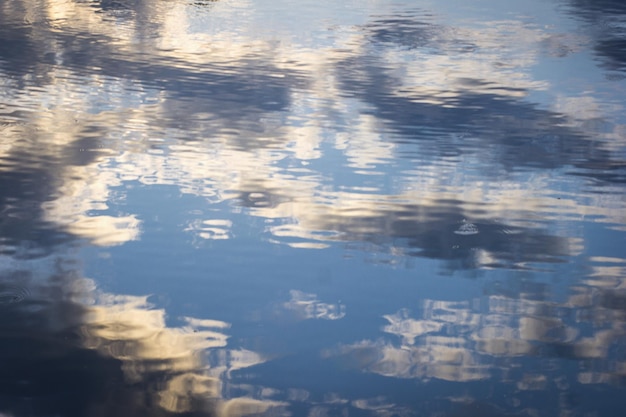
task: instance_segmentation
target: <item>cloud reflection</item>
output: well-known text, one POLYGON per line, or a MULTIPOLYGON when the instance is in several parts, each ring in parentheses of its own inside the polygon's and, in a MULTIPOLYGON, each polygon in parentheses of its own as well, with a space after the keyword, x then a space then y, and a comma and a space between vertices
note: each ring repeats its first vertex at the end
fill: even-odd
POLYGON ((293 312, 296 316, 302 319, 313 319, 336 320, 343 318, 346 314, 346 306, 340 303, 334 304, 325 303, 318 300, 315 294, 311 294, 296 290, 291 290, 290 293, 291 298, 288 302, 284 303, 284 308, 289 311, 293 312))
MULTIPOLYGON (((102 294, 76 270, 63 270, 38 282, 28 274, 60 268, 46 263, 48 255, 76 237, 99 246, 120 245, 141 238, 142 220, 152 207, 124 206, 130 213, 115 210, 136 187, 172 186, 211 205, 230 202, 222 214, 183 223, 186 232, 215 242, 236 239, 234 213, 264 219, 266 241, 309 249, 360 242, 368 249, 402 258, 418 256, 444 260, 450 269, 544 269, 585 253, 584 234, 567 223, 602 222, 613 228, 624 228, 622 126, 610 122, 610 133, 600 135, 607 109, 598 98, 561 96, 550 108, 529 102, 529 93, 548 90, 550 84, 532 74, 540 50, 560 59, 581 49, 588 38, 556 36, 543 28, 512 21, 491 21, 478 28, 444 25, 428 12, 370 15, 364 11, 337 29, 322 19, 305 19, 312 27, 323 20, 324 41, 300 43, 294 36, 277 42, 274 35, 304 21, 284 19, 270 36, 253 20, 253 2, 201 5, 175 1, 83 2, 17 0, 3 3, 0 18, 0 94, 8 109, 0 115, 0 201, 3 266, 30 259, 34 263, 13 268, 0 288, 4 371, 1 381, 10 413, 36 415, 137 414, 285 415, 290 401, 308 409, 311 415, 332 415, 337 408, 380 415, 411 415, 411 407, 394 403, 394 379, 466 384, 468 390, 501 380, 518 397, 528 391, 540 395, 557 385, 559 402, 570 385, 624 382, 626 365, 613 354, 624 337, 624 264, 620 258, 591 258, 588 275, 561 302, 553 301, 544 284, 524 282, 516 289, 488 286, 480 303, 426 299, 416 313, 406 309, 386 311, 381 335, 329 348, 324 359, 340 358, 363 378, 374 376, 393 384, 385 396, 362 391, 330 388, 320 399, 304 388, 316 383, 314 378, 286 388, 253 385, 254 377, 242 371, 265 364, 268 358, 256 351, 229 346, 229 322, 189 318, 179 327, 166 326, 165 311, 151 307, 145 297, 102 294), (68 388, 50 378, 61 370, 68 388), (569 376, 564 360, 580 365, 569 376), (598 184, 588 193, 587 180, 598 184)), ((315 294, 294 290, 278 306, 297 318, 347 322, 347 303, 322 300, 315 294)), ((451 400, 462 414, 504 414, 503 407, 478 404, 466 393, 451 400)), ((440 396, 436 389, 420 386, 430 397, 440 396)), ((619 68, 620 57, 604 53, 619 68)), ((318 376, 324 386, 334 382, 318 376)))
POLYGON ((519 390, 545 389, 545 381, 568 375, 568 368, 562 358, 588 364, 576 372, 576 381, 580 383, 619 383, 623 377, 623 364, 617 355, 610 353, 612 348, 618 345, 626 334, 626 319, 621 303, 607 300, 622 300, 622 290, 608 290, 593 300, 584 296, 596 290, 590 288, 575 288, 570 300, 562 304, 534 300, 522 294, 518 300, 501 295, 490 295, 484 300, 485 306, 473 306, 468 302, 450 302, 424 299, 418 318, 410 317, 407 309, 384 317, 388 323, 382 330, 399 337, 395 341, 387 339, 367 340, 341 347, 328 355, 337 355, 362 370, 394 378, 414 378, 422 380, 433 378, 449 381, 466 381, 500 377, 501 373, 516 372, 522 361, 527 361, 526 372, 518 385, 519 390), (534 357, 553 357, 561 359, 549 370, 542 370, 527 362, 534 357), (598 369, 589 359, 602 359, 598 369))
POLYGON ((3 280, 0 284, 0 310, 4 319, 0 328, 2 344, 0 387, 1 411, 12 414, 77 416, 114 414, 124 416, 147 415, 181 415, 238 416, 248 414, 260 414, 283 407, 283 403, 235 396, 224 399, 223 386, 232 371, 262 363, 266 359, 253 351, 229 348, 227 331, 231 325, 222 321, 185 317, 181 327, 167 326, 165 310, 152 307, 146 296, 130 296, 99 292, 94 281, 79 276, 76 271, 64 268, 62 258, 49 258, 44 260, 1 263, 3 280), (57 270, 55 275, 46 277, 47 270, 57 270))
MULTIPOLYGON (((536 46, 552 36, 536 27, 510 21, 491 22, 483 29, 445 26, 426 11, 372 17, 349 32, 337 34, 337 45, 311 50, 288 44, 281 47, 243 32, 198 32, 196 19, 242 12, 218 5, 202 11, 186 3, 175 3, 167 14, 157 2, 144 1, 127 5, 44 2, 35 10, 29 6, 3 14, 3 36, 11 43, 1 49, 2 66, 16 106, 10 124, 11 147, 1 149, 6 162, 37 152, 40 157, 27 159, 44 183, 29 188, 36 193, 37 219, 97 245, 117 245, 140 238, 139 213, 106 213, 117 189, 135 180, 145 186, 170 185, 214 203, 232 200, 248 214, 275 220, 267 227, 271 241, 301 248, 325 248, 336 242, 363 241, 389 253, 445 259, 452 269, 486 267, 531 268, 531 264, 560 262, 580 251, 580 238, 546 231, 546 223, 594 214, 596 221, 624 224, 623 201, 591 193, 586 200, 560 194, 548 180, 551 170, 580 167, 585 175, 619 184, 620 161, 604 143, 593 141, 571 121, 572 103, 566 98, 554 113, 524 101, 529 92, 547 88, 544 81, 533 79, 528 70, 537 60, 536 46), (26 31, 22 25, 25 12, 34 23, 50 19, 51 28, 26 31), (465 219, 481 231, 474 236, 453 235, 465 219), (341 172, 333 176, 324 167, 335 149, 341 172), (13 43, 27 45, 29 59, 13 57, 13 43), (32 112, 41 103, 47 103, 43 112, 32 112), (111 27, 112 16, 124 23, 111 27), (51 29, 63 24, 63 32, 51 29), (20 139, 32 133, 30 142, 20 139)), ((212 224, 221 219, 205 219, 186 228, 201 238, 220 239, 232 237, 231 226, 212 224)), ((18 170, 9 165, 7 175, 18 170)))

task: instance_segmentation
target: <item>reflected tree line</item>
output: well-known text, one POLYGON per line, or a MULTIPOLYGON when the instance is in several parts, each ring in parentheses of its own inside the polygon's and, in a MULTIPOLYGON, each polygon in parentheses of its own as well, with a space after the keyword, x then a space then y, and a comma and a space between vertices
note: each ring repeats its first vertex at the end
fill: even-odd
MULTIPOLYGON (((68 31, 44 14, 46 2, 3 1, 0 6, 0 69, 6 87, 1 101, 0 128, 11 145, 0 149, 0 254, 6 261, 0 286, 0 350, 0 411, 16 415, 195 415, 284 414, 287 402, 310 412, 331 413, 341 408, 357 414, 408 415, 414 410, 445 407, 447 415, 507 415, 512 403, 473 403, 490 378, 505 379, 521 404, 528 393, 565 400, 551 406, 554 411, 576 408, 575 398, 566 397, 569 387, 595 383, 624 384, 626 365, 611 353, 623 342, 625 301, 620 277, 602 270, 561 305, 545 301, 544 288, 519 289, 519 296, 497 292, 485 296, 486 312, 474 311, 467 305, 449 305, 437 300, 426 301, 417 318, 404 310, 384 315, 386 338, 330 348, 320 362, 339 360, 373 378, 437 380, 437 384, 419 386, 422 404, 394 404, 393 381, 386 398, 361 398, 358 392, 335 393, 312 401, 306 391, 287 388, 272 396, 250 386, 255 377, 238 370, 230 389, 248 394, 247 400, 223 401, 220 378, 209 372, 203 350, 225 355, 225 324, 195 325, 182 329, 169 328, 145 300, 112 296, 104 300, 84 302, 97 296, 75 267, 66 263, 80 234, 46 217, 45 206, 60 196, 82 168, 95 165, 107 156, 107 135, 116 123, 129 130, 133 116, 139 115, 152 121, 142 126, 144 137, 165 129, 185 129, 206 138, 237 130, 246 135, 230 135, 230 147, 252 153, 257 148, 280 147, 286 138, 271 136, 260 120, 288 111, 294 89, 307 88, 307 74, 280 68, 267 57, 245 57, 228 67, 192 62, 124 44, 107 32, 112 23, 98 20, 100 26, 79 25, 68 31), (55 72, 67 70, 73 83, 114 79, 144 98, 142 102, 129 102, 104 111, 96 111, 98 104, 74 113, 67 109, 51 115, 33 108, 28 94, 58 85, 55 72), (442 384, 475 381, 464 400, 429 399, 442 384), (522 357, 556 358, 559 364, 545 373, 539 365, 524 374, 522 357), (563 379, 570 371, 564 359, 585 368, 571 381, 563 379), (42 273, 37 262, 41 258, 55 259, 43 269, 55 271, 42 273), (152 346, 143 346, 146 333, 158 341, 152 346), (606 283, 599 290, 595 279, 606 283), (69 254, 49 257, 56 251, 69 254), (164 353, 161 346, 175 346, 164 353)), ((410 144, 434 151, 434 160, 453 154, 475 153, 474 149, 440 139, 450 132, 465 132, 491 153, 484 157, 511 170, 526 167, 549 170, 572 166, 584 169, 584 176, 612 184, 624 183, 624 161, 568 124, 565 115, 544 110, 508 95, 474 93, 472 87, 443 104, 429 104, 425 98, 395 93, 398 82, 375 52, 390 45, 413 48, 437 47, 443 28, 401 17, 365 25, 365 52, 334 62, 341 91, 368 104, 372 115, 410 144)), ((369 242, 400 247, 405 255, 447 260, 455 270, 482 267, 524 268, 530 264, 562 261, 572 253, 570 240, 538 228, 505 225, 492 218, 473 222, 480 234, 456 233, 466 217, 461 200, 425 205, 414 203, 373 204, 362 217, 349 207, 335 209, 315 202, 303 205, 301 223, 305 230, 333 232, 329 240, 369 242)), ((151 1, 104 1, 90 4, 88 13, 109 15, 136 23, 138 37, 152 39, 160 24, 151 1)), ((234 189, 243 206, 255 194, 272 203, 249 209, 262 215, 288 202, 300 203, 286 188, 265 188, 258 180, 248 189, 234 189)), ((597 52, 610 69, 624 70, 623 33, 613 32, 606 38, 595 39, 597 52)), ((574 2, 573 10, 589 21, 623 15, 621 1, 574 2)), ((472 42, 452 39, 459 54, 472 53, 472 42)), ((242 359, 239 368, 260 364, 262 358, 242 359)), ((465 389, 449 390, 461 398, 465 389)), ((464 80, 470 86, 488 81, 464 80)), ((194 3, 208 7, 211 1, 194 3)))

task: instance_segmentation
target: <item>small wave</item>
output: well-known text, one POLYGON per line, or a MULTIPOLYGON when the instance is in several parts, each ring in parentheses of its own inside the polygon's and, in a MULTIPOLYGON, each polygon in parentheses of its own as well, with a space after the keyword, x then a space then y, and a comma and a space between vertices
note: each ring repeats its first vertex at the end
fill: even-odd
POLYGON ((478 227, 475 224, 471 223, 464 222, 458 229, 454 231, 455 234, 462 235, 474 235, 479 233, 478 227))
POLYGON ((0 305, 5 304, 11 304, 18 303, 22 301, 30 294, 27 288, 19 287, 10 287, 6 288, 0 289, 0 305))

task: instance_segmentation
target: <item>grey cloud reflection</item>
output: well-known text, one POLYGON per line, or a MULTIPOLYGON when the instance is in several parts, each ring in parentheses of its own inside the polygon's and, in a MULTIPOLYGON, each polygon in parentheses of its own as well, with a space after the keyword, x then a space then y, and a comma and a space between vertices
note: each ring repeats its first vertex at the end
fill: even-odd
MULTIPOLYGON (((414 141, 416 146, 423 144, 435 161, 450 155, 475 154, 481 148, 490 147, 490 152, 481 156, 510 170, 531 166, 546 169, 552 169, 571 164, 587 168, 582 162, 589 153, 596 155, 596 168, 600 171, 620 164, 611 153, 586 139, 583 134, 563 126, 566 122, 565 115, 538 110, 534 106, 513 100, 505 95, 475 93, 471 89, 439 104, 419 100, 423 98, 428 99, 429 95, 394 95, 396 81, 391 77, 382 61, 370 57, 348 59, 339 64, 338 71, 346 88, 356 96, 373 105, 373 114, 388 123, 389 128, 401 134, 401 139, 414 141), (442 142, 440 138, 450 131, 464 132, 471 140, 458 143, 442 142)), ((594 175, 592 170, 588 175, 594 175)))
POLYGON ((263 356, 252 351, 228 347, 228 322, 186 317, 179 328, 166 325, 164 310, 155 308, 148 302, 148 297, 111 294, 98 290, 94 281, 82 277, 75 271, 67 268, 60 257, 28 261, 1 262, 3 279, 0 285, 0 309, 3 319, 0 328, 1 351, 0 360, 0 384, 1 412, 10 414, 84 416, 108 415, 133 416, 140 415, 163 416, 184 415, 233 416, 274 414, 285 404, 277 401, 265 401, 243 396, 224 397, 223 388, 231 372, 264 362, 263 356), (54 276, 45 276, 51 270, 57 270, 54 276))
MULTIPOLYGON (((528 68, 538 59, 541 44, 548 42, 556 36, 516 22, 490 22, 484 31, 445 27, 432 22, 432 18, 415 13, 388 17, 382 16, 363 26, 365 37, 370 43, 364 43, 359 53, 336 61, 336 71, 340 88, 347 94, 368 103, 368 111, 387 124, 389 129, 399 134, 397 142, 411 141, 418 152, 428 152, 430 157, 420 162, 428 164, 446 156, 474 154, 485 148, 490 149, 480 157, 511 170, 531 167, 550 169, 571 165, 582 169, 580 174, 611 183, 622 184, 624 180, 624 164, 620 149, 624 146, 623 126, 606 120, 621 120, 620 110, 610 110, 591 121, 588 114, 586 123, 574 122, 581 117, 581 111, 560 107, 561 112, 547 111, 523 100, 529 92, 545 90, 550 84, 531 79, 528 68), (460 132, 469 140, 453 143, 440 139, 449 131, 460 132), (599 124, 614 130, 614 134, 604 135, 592 125, 599 124), (597 143, 593 142, 600 134, 604 138, 597 143), (443 50, 434 53, 433 48, 443 50)), ((595 100, 591 95, 567 98, 573 101, 595 100)))
POLYGON ((321 204, 308 207, 306 211, 299 208, 299 223, 273 226, 275 235, 288 235, 309 238, 315 236, 324 240, 324 230, 328 240, 369 242, 399 255, 422 256, 461 262, 449 264, 454 268, 496 267, 527 268, 534 262, 560 262, 562 258, 576 252, 577 241, 542 233, 529 227, 511 227, 487 219, 471 223, 476 229, 475 233, 468 234, 458 232, 464 225, 464 212, 459 206, 461 202, 436 200, 431 202, 422 199, 421 204, 405 204, 401 196, 382 199, 377 195, 345 194, 332 205, 321 204))

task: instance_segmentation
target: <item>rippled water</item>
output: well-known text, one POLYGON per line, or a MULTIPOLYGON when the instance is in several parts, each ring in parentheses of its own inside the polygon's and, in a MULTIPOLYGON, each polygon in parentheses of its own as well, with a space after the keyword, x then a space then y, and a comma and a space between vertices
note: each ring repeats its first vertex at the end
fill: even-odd
POLYGON ((626 405, 626 4, 617 0, 442 1, 126 0, 0 0, 0 416, 379 416, 486 417, 621 416, 626 405))

